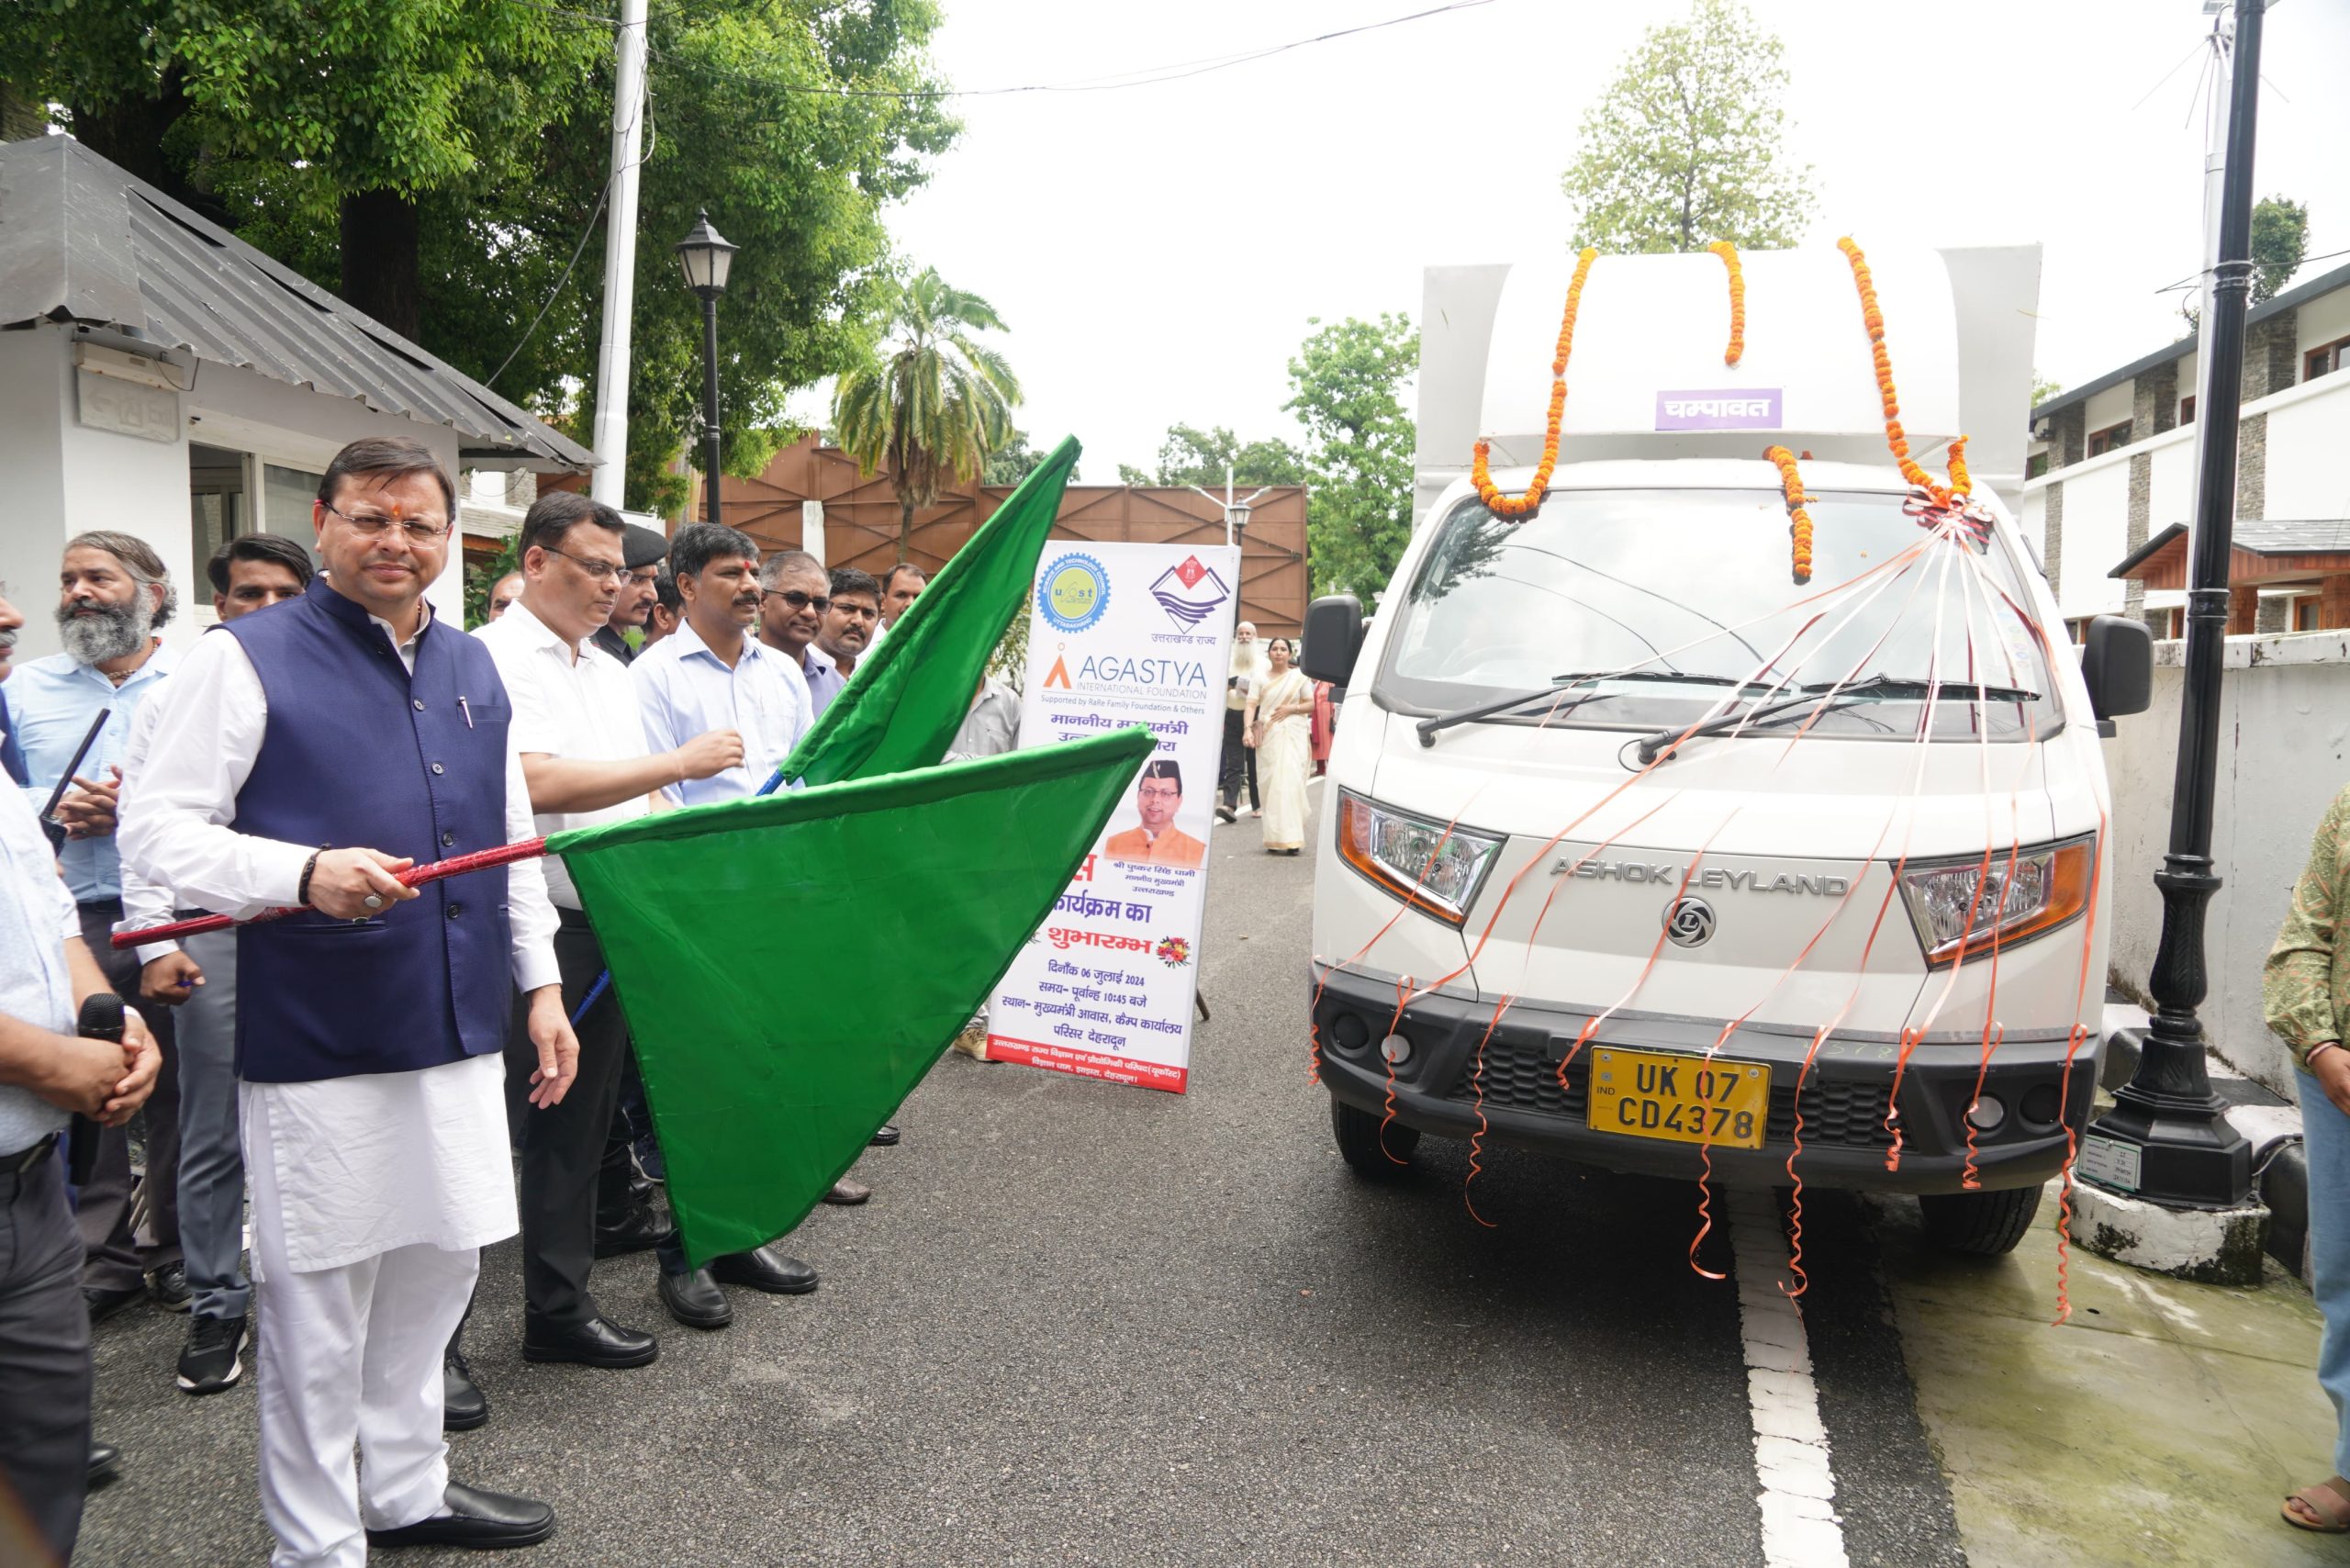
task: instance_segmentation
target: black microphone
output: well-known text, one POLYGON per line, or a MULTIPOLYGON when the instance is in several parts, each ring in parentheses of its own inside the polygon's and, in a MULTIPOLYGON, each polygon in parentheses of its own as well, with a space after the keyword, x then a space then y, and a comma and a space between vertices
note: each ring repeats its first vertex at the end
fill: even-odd
MULTIPOLYGON (((127 1028, 124 999, 111 991, 92 994, 83 1002, 77 1020, 76 1033, 82 1037, 102 1039, 120 1045, 127 1028)), ((68 1146, 68 1180, 76 1187, 85 1186, 94 1175, 102 1128, 92 1119, 76 1113, 71 1126, 68 1146)))

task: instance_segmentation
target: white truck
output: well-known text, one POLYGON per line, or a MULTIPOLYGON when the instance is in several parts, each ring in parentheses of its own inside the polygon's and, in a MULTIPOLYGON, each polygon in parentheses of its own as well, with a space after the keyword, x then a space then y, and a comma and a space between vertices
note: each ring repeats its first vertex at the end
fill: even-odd
POLYGON ((1430 269, 1424 307, 1415 531, 1369 629, 1352 595, 1315 600, 1305 625, 1304 669, 1347 690, 1329 764, 1314 902, 1310 1020, 1339 1152, 1365 1174, 1393 1170, 1426 1135, 1509 1142, 1629 1172, 1917 1193, 1941 1245, 1986 1254, 2015 1245, 2092 1106, 2104 980, 2109 801, 2098 737, 2149 700, 2152 642, 2142 623, 2100 618, 2076 648, 2008 503, 2022 482, 2038 247, 1870 253, 1903 434, 1938 481, 1953 435, 1972 431, 1973 497, 1940 506, 1897 466, 1853 264, 1840 250, 1599 258, 1581 291, 1556 473, 1530 515, 1496 515, 1472 480, 1472 447, 1491 441, 1491 484, 1506 498, 1530 486, 1550 418, 1551 360, 1573 261, 1430 269), (1798 574, 1786 470, 1762 454, 1776 444, 1793 460, 1809 530, 1807 580, 1798 574), (1744 286, 1742 354, 1728 364, 1732 272, 1744 286))

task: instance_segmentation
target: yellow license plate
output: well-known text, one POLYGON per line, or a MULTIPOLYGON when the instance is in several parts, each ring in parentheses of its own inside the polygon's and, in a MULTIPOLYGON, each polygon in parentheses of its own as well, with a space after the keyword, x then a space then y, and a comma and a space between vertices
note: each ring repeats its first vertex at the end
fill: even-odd
POLYGON ((1592 1050, 1587 1106, 1587 1127, 1626 1136, 1746 1148, 1762 1146, 1769 1109, 1770 1068, 1765 1064, 1610 1047, 1592 1050))

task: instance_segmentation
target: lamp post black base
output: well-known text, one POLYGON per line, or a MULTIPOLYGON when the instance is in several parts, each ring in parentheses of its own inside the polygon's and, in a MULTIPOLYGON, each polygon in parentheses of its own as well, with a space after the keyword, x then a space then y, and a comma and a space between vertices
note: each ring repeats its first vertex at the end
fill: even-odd
POLYGON ((2084 1133, 2076 1169, 2076 1177, 2113 1192, 2172 1208, 2233 1209, 2250 1202, 2252 1145, 2226 1118, 2224 1103, 2208 1092, 2200 1097, 2148 1095, 2133 1085, 2122 1089, 2117 1105, 2092 1122, 2084 1133))

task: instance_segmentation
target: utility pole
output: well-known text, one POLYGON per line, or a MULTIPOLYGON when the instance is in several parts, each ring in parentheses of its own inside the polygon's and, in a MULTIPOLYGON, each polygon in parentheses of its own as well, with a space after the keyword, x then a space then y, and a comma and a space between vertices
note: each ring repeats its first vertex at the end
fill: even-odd
POLYGON ((2222 39, 2221 77, 2227 105, 2222 185, 2201 336, 2197 491, 2192 524, 2182 700, 2168 850, 2154 879, 2164 902, 2164 921, 2148 987, 2157 1004, 2132 1080, 2117 1092, 2115 1108, 2092 1124, 2083 1140, 2079 1172, 2098 1185, 2173 1208, 2215 1209, 2243 1206, 2251 1195, 2250 1146, 2210 1088, 2199 1006, 2208 994, 2204 915, 2221 884, 2210 857, 2246 319, 2252 273, 2250 240, 2255 120, 2265 0, 2236 0, 2232 59, 2222 39))
POLYGON ((620 0, 620 19, 616 33, 616 84, 613 113, 601 338, 599 356, 592 446, 600 462, 589 478, 591 498, 617 509, 623 505, 628 433, 628 385, 631 369, 631 331, 646 56, 646 0, 620 0))
POLYGON ((1235 498, 1234 466, 1227 464, 1225 493, 1220 501, 1213 492, 1195 485, 1189 487, 1223 509, 1227 544, 1245 542, 1245 531, 1252 512, 1253 502, 1272 487, 1261 487, 1246 498, 1235 498))

